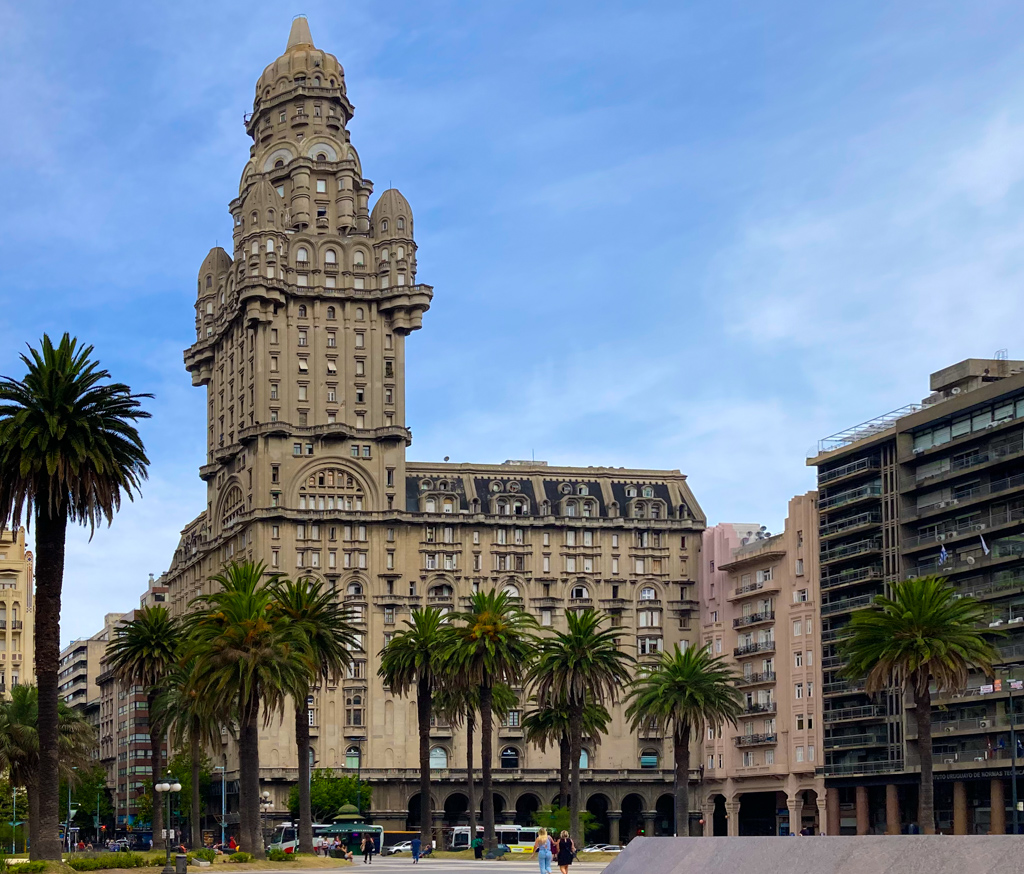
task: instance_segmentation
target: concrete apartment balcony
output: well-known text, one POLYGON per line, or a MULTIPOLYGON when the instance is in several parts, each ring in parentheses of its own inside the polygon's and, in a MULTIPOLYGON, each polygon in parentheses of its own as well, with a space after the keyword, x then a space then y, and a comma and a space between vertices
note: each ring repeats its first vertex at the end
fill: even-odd
POLYGON ((741 688, 755 685, 768 684, 776 682, 776 673, 773 671, 760 672, 741 675, 736 681, 736 686, 741 688))
POLYGON ((734 648, 733 652, 735 657, 740 657, 758 654, 769 653, 774 653, 776 648, 775 640, 767 640, 744 645, 734 648))
POLYGON ((816 769, 816 773, 826 776, 863 776, 905 771, 903 760, 864 760, 855 762, 846 762, 827 764, 821 768, 816 769))
POLYGON ((886 735, 877 733, 864 733, 853 735, 843 735, 835 737, 824 737, 824 744, 826 750, 831 749, 853 747, 867 747, 888 745, 889 741, 886 735))
POLYGON ((873 602, 874 595, 867 594, 854 597, 832 601, 821 605, 820 612, 822 616, 831 615, 839 613, 846 613, 869 606, 873 602))
POLYGON ((819 489, 824 486, 849 480, 881 470, 880 458, 872 456, 858 459, 841 466, 819 473, 818 478, 818 485, 819 489))
POLYGON ((948 467, 938 471, 924 473, 918 472, 910 488, 931 487, 946 479, 953 478, 967 472, 973 473, 987 466, 1024 456, 1024 440, 1017 440, 995 447, 979 447, 971 454, 951 459, 948 467))
POLYGON ((866 720, 877 720, 886 716, 886 707, 879 705, 868 705, 859 707, 845 708, 834 710, 827 710, 823 712, 824 723, 828 725, 866 720))
POLYGON ((879 581, 883 579, 884 573, 881 565, 872 565, 864 567, 852 568, 840 572, 822 573, 820 579, 820 588, 824 591, 872 581, 879 581))
POLYGON ((734 737, 735 745, 740 748, 756 746, 773 745, 777 743, 777 734, 750 734, 738 735, 734 737))
POLYGON ((775 621, 775 611, 762 611, 762 612, 750 614, 733 619, 733 628, 747 627, 775 621))
POLYGON ((946 513, 959 513, 971 506, 993 495, 1002 495, 1024 488, 1024 474, 1016 474, 1011 476, 998 479, 958 491, 950 497, 937 500, 924 505, 908 508, 906 512, 907 518, 928 518, 946 513))
POLYGON ((820 563, 823 567, 827 565, 865 555, 882 552, 882 538, 869 538, 850 543, 846 543, 827 549, 823 549, 820 554, 820 563))
POLYGON ((883 487, 879 484, 869 484, 849 489, 819 500, 819 511, 829 511, 875 499, 881 497, 883 487))
POLYGON ((861 531, 865 531, 880 526, 882 522, 882 513, 877 510, 871 510, 819 526, 819 536, 822 541, 842 535, 851 534, 861 531))

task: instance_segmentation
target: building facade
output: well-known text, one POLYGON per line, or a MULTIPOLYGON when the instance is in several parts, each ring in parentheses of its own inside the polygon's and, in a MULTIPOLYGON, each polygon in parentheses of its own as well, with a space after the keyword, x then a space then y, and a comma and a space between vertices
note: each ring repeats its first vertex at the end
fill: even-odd
POLYGON ((817 520, 816 493, 812 492, 790 500, 784 533, 772 536, 759 527, 722 523, 704 532, 701 631, 704 645, 734 662, 745 706, 736 726, 709 727, 705 738, 702 800, 706 835, 773 835, 825 830, 825 782, 816 772, 822 753, 820 666, 817 520))
POLYGON ((916 820, 919 763, 911 701, 898 690, 868 698, 862 684, 840 677, 835 641, 853 611, 865 607, 894 581, 932 573, 947 576, 960 592, 983 600, 991 627, 1007 633, 995 641, 1003 659, 996 678, 973 677, 967 693, 952 699, 934 698, 936 807, 940 830, 958 833, 1004 833, 1007 824, 1011 759, 1010 720, 1021 720, 1022 702, 1012 700, 1009 681, 1024 678, 1024 439, 1024 361, 968 359, 931 375, 931 394, 921 402, 824 439, 809 464, 818 467, 825 746, 824 774, 830 791, 837 793, 829 833, 899 832, 916 820))
POLYGON ((34 659, 33 555, 26 547, 25 529, 0 531, 0 693, 9 698, 9 689, 22 683, 35 684, 34 659))
MULTIPOLYGON (((373 818, 391 828, 415 827, 418 815, 418 759, 415 702, 392 695, 377 679, 378 653, 416 606, 459 609, 476 589, 498 587, 514 593, 544 628, 563 625, 564 611, 592 607, 607 612, 626 650, 647 661, 663 649, 698 641, 695 583, 705 517, 679 471, 552 467, 540 462, 433 464, 406 461, 411 435, 405 420, 405 344, 429 307, 434 290, 418 281, 413 212, 402 193, 389 188, 369 208, 372 189, 347 130, 353 112, 338 59, 314 46, 304 17, 293 23, 286 50, 260 77, 247 130, 253 141, 236 198, 229 204, 234 226, 232 252, 213 248, 199 269, 195 343, 184 354, 193 382, 206 390, 208 456, 199 473, 208 485, 207 508, 186 527, 165 578, 172 612, 183 614, 197 595, 210 591, 210 578, 231 560, 264 561, 270 572, 321 579, 352 609, 362 635, 349 675, 314 692, 309 709, 315 767, 355 769, 373 785, 373 818)), ((586 806, 598 817, 604 838, 672 830, 670 739, 631 733, 618 706, 611 731, 598 745, 588 738, 585 756, 586 806)), ((528 821, 533 810, 557 796, 557 752, 543 753, 523 741, 519 709, 498 731, 495 754, 495 806, 501 820, 528 821)), ((436 824, 465 821, 465 747, 450 728, 436 724, 433 750, 436 824)), ((291 719, 262 731, 261 779, 280 813, 298 772, 291 719)), ((227 769, 229 821, 236 816, 237 757, 228 736, 213 757, 227 769)))

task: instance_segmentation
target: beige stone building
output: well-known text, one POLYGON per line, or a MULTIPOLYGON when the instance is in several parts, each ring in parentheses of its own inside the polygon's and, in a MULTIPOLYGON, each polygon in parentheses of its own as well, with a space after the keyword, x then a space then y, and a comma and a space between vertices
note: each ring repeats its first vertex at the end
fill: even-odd
POLYGON ((706 834, 765 835, 796 833, 807 827, 818 833, 826 825, 824 780, 815 774, 822 756, 817 515, 815 491, 790 500, 784 532, 773 536, 758 526, 721 524, 705 531, 701 587, 701 635, 706 646, 734 661, 745 703, 738 725, 709 729, 704 741, 702 801, 706 834))
POLYGON ((20 528, 16 531, 0 531, 0 692, 9 698, 9 688, 22 683, 35 684, 34 659, 33 555, 26 547, 25 530, 20 528))
MULTIPOLYGON (((411 436, 405 417, 406 338, 421 325, 434 291, 418 279, 413 212, 403 194, 391 188, 370 205, 372 187, 348 132, 353 112, 338 59, 314 46, 304 17, 293 23, 285 53, 262 72, 246 128, 253 141, 236 197, 228 204, 235 228, 231 251, 213 248, 199 269, 195 343, 184 354, 194 384, 206 389, 208 457, 199 473, 209 486, 206 509, 186 527, 166 577, 172 611, 183 614, 227 560, 264 560, 270 571, 325 580, 355 612, 363 636, 350 675, 313 694, 310 711, 315 766, 357 771, 372 784, 374 819, 395 830, 418 824, 416 703, 385 691, 377 679, 378 653, 416 606, 458 609, 473 591, 494 586, 514 591, 543 627, 559 627, 566 609, 599 608, 621 629, 621 645, 644 661, 667 647, 697 642, 695 579, 705 518, 679 471, 550 467, 539 461, 486 465, 406 462, 411 436)), ((584 760, 585 803, 603 825, 598 839, 673 830, 669 740, 631 733, 616 707, 611 734, 598 745, 588 738, 584 760)), ((495 745, 495 801, 500 820, 527 822, 533 810, 557 796, 557 752, 541 753, 523 740, 521 707, 500 727, 495 745)), ((465 821, 464 741, 440 723, 433 732, 434 814, 437 825, 465 821)), ((287 719, 262 733, 261 780, 281 818, 297 769, 292 728, 287 719)), ((213 757, 227 769, 229 824, 237 819, 237 761, 229 737, 213 757)))

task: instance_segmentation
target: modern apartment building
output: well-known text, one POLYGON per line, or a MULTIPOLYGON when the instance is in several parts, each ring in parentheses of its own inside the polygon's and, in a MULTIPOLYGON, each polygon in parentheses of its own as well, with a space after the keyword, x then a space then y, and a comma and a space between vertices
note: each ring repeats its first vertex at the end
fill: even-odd
POLYGON ((710 727, 704 740, 702 800, 705 835, 787 835, 808 828, 818 834, 826 826, 824 779, 815 773, 823 752, 819 672, 820 665, 817 520, 816 493, 812 492, 791 499, 783 533, 772 536, 759 527, 721 523, 703 533, 701 631, 704 645, 734 662, 745 705, 737 726, 710 727))
MULTIPOLYGON (((263 71, 245 128, 253 140, 237 194, 229 206, 234 229, 231 253, 213 248, 199 269, 195 344, 185 352, 185 365, 206 395, 208 456, 199 473, 208 485, 208 506, 186 527, 166 577, 170 609, 180 615, 228 560, 262 560, 272 572, 324 580, 354 612, 362 637, 348 675, 314 692, 309 710, 315 766, 356 771, 373 786, 373 819, 391 828, 416 827, 419 814, 415 702, 392 695, 377 679, 378 653, 416 606, 461 609, 475 590, 497 587, 515 594, 543 627, 560 628, 566 609, 600 608, 621 631, 620 644, 644 662, 665 648, 697 642, 695 582, 705 517, 679 471, 557 467, 540 462, 465 464, 407 462, 411 433, 405 422, 406 338, 421 325, 434 290, 418 281, 413 212, 402 193, 389 188, 370 207, 371 186, 348 132, 353 112, 338 59, 314 46, 305 18, 296 18, 284 54, 263 71)), ((584 745, 584 803, 602 826, 595 839, 673 831, 671 740, 652 732, 632 733, 618 706, 607 738, 584 745)), ((534 810, 557 796, 558 754, 525 744, 518 708, 497 731, 494 764, 498 820, 528 822, 534 810)), ((437 825, 466 821, 465 752, 462 734, 437 723, 432 748, 437 825)), ((262 732, 260 780, 280 813, 298 773, 291 718, 262 732)), ((226 755, 229 821, 234 817, 237 758, 228 737, 213 759, 226 755)))
MULTIPOLYGON (((69 706, 80 708, 100 697, 100 690, 96 680, 101 672, 101 661, 104 655, 109 637, 109 626, 106 622, 104 628, 90 637, 74 641, 61 652, 59 667, 59 694, 69 706)), ((121 614, 110 614, 119 617, 121 614)))
POLYGON ((1009 680, 1024 677, 1024 448, 1024 361, 968 359, 931 375, 931 393, 919 404, 913 404, 824 439, 809 464, 818 467, 825 747, 824 775, 828 786, 839 794, 828 833, 900 832, 917 819, 918 756, 911 700, 897 691, 873 697, 865 696, 863 684, 842 678, 834 641, 853 611, 866 606, 891 583, 912 576, 937 573, 948 577, 960 592, 984 600, 989 626, 1007 633, 996 641, 1003 658, 997 681, 975 676, 966 695, 934 702, 936 805, 941 830, 959 833, 1002 833, 1006 829, 1011 759, 1010 719, 1021 720, 1021 702, 1011 702, 1009 680))
POLYGON ((0 693, 8 697, 10 688, 21 683, 35 684, 34 657, 33 556, 26 548, 25 529, 0 531, 0 693))

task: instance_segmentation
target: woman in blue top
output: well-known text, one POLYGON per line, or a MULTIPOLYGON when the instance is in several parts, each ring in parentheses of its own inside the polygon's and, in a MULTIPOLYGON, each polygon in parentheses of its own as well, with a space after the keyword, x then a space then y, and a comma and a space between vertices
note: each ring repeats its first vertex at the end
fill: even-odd
POLYGON ((549 836, 546 829, 540 828, 533 850, 538 854, 539 868, 540 874, 551 874, 551 864, 553 856, 553 841, 549 836))

